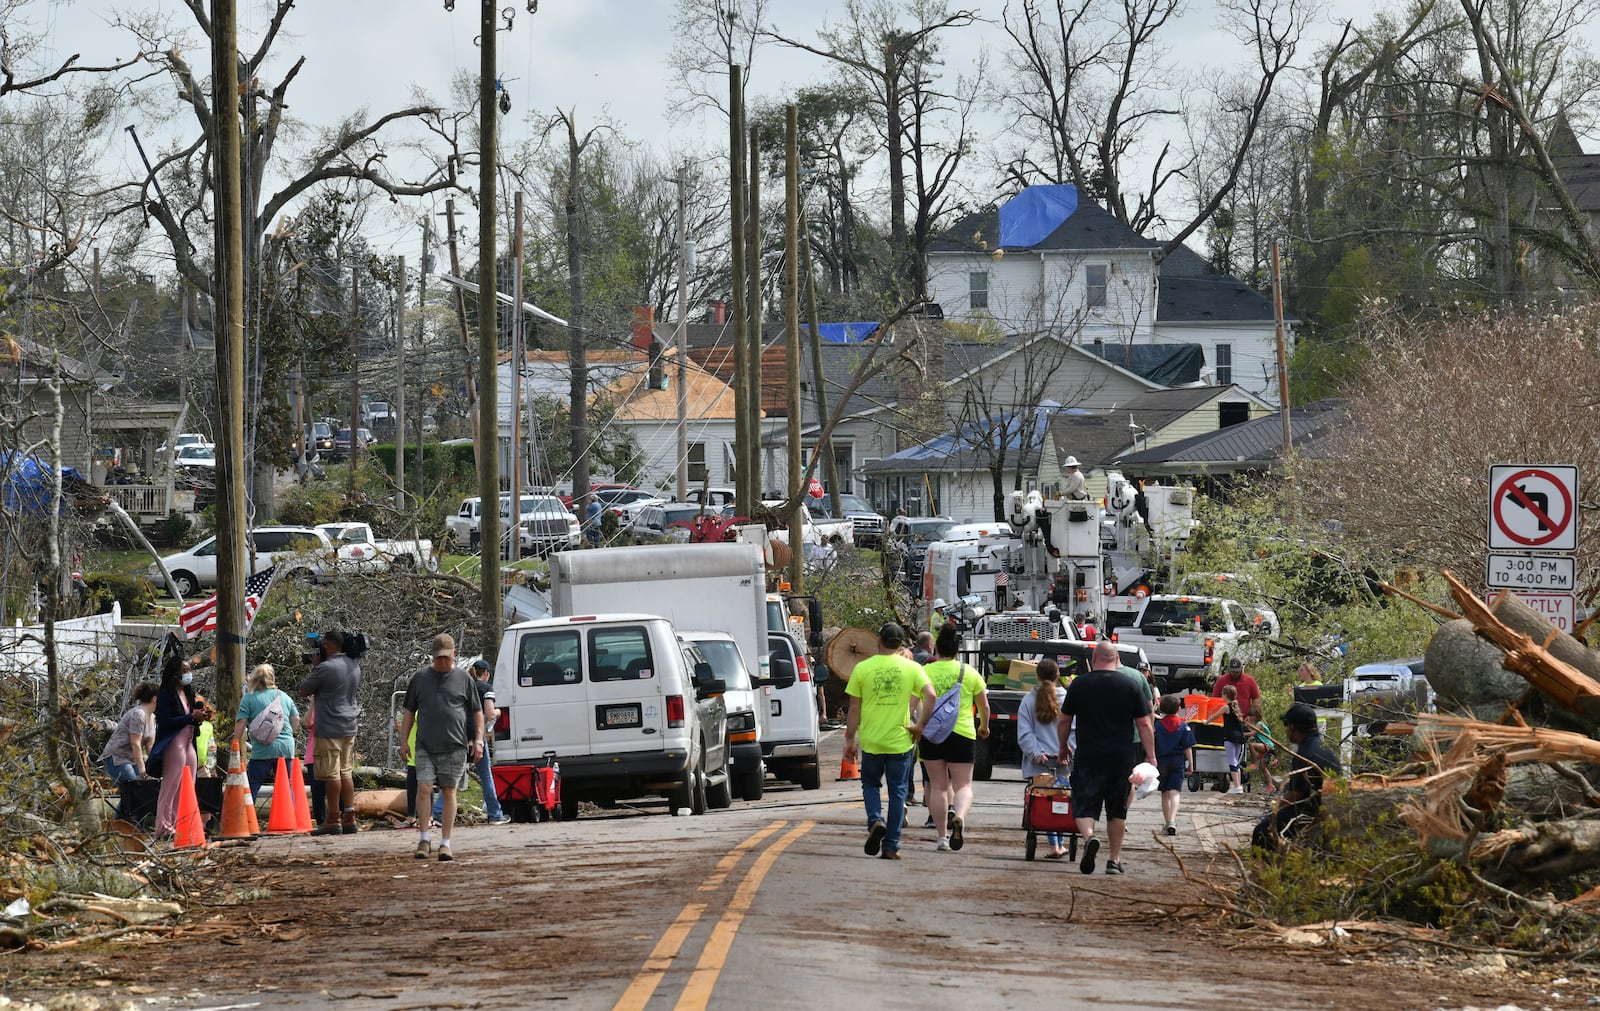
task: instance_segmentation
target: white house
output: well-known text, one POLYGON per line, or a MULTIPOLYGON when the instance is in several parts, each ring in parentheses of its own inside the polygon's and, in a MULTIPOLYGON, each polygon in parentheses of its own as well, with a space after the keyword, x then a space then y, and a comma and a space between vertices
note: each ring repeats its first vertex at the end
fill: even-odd
POLYGON ((1192 343, 1202 347, 1210 378, 1218 385, 1236 384, 1270 404, 1278 403, 1275 329, 1271 302, 1232 276, 1213 271, 1202 257, 1183 247, 1158 262, 1161 242, 1139 235, 1094 203, 1080 198, 1073 186, 1034 186, 1023 191, 1000 208, 970 214, 933 241, 927 254, 928 294, 950 321, 992 322, 1008 333, 1048 332, 1064 335, 1075 343, 1146 344, 1192 343))

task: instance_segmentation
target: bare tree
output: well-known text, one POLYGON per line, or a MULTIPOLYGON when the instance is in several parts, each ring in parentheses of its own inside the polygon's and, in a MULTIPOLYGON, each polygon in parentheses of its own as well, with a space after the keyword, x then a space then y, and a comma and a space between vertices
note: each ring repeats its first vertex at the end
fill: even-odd
POLYGON ((768 0, 678 0, 676 15, 676 38, 668 59, 673 75, 674 101, 669 104, 673 115, 680 119, 700 110, 713 109, 727 117, 729 91, 727 79, 729 65, 742 66, 745 84, 749 87, 755 54, 761 42, 760 29, 766 17, 768 0))

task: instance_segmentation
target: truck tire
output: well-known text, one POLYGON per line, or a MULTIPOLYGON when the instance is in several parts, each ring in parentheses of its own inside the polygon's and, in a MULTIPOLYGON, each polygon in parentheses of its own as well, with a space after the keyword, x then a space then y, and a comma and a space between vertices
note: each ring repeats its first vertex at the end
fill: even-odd
POLYGON ((579 816, 579 800, 576 796, 563 793, 560 802, 560 817, 566 821, 576 821, 579 816))
POLYGON ((799 784, 803 790, 811 791, 821 789, 821 773, 819 764, 811 764, 803 769, 798 779, 799 784))
POLYGON ((992 776, 993 762, 990 747, 990 738, 977 738, 975 742, 973 772, 974 780, 989 781, 992 776))
POLYGON ((733 799, 732 785, 729 777, 724 777, 723 781, 719 784, 708 785, 706 791, 706 806, 711 809, 722 810, 731 807, 733 799))

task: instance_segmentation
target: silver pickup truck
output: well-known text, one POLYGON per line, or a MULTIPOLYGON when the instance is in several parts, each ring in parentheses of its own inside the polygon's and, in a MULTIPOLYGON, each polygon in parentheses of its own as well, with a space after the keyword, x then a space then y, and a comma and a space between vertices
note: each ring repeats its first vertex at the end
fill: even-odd
POLYGON ((1185 595, 1159 594, 1149 597, 1133 626, 1113 632, 1117 644, 1142 648, 1150 662, 1157 685, 1163 693, 1187 688, 1204 689, 1235 655, 1251 660, 1259 655, 1262 641, 1276 638, 1279 627, 1275 613, 1269 609, 1225 598, 1185 595))

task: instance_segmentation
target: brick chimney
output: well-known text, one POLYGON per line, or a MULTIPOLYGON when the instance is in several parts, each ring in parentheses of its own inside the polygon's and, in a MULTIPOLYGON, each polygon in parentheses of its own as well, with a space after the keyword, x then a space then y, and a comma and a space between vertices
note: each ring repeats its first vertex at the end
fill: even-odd
POLYGON ((726 322, 726 313, 727 307, 726 302, 720 301, 711 301, 708 306, 707 323, 714 325, 724 325, 726 322))
POLYGON ((653 330, 654 320, 654 308, 647 306, 634 306, 633 311, 632 334, 632 345, 638 351, 648 353, 654 338, 653 330))

